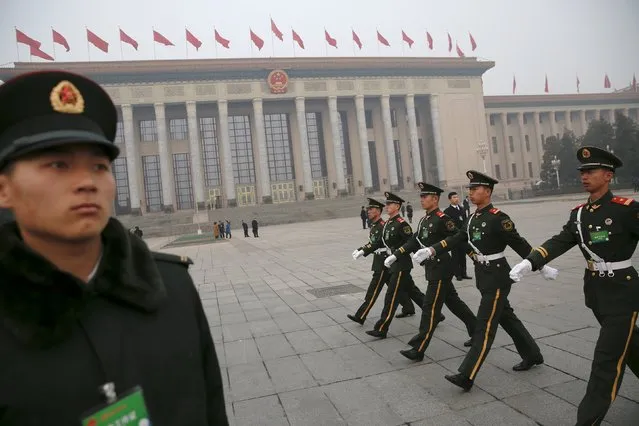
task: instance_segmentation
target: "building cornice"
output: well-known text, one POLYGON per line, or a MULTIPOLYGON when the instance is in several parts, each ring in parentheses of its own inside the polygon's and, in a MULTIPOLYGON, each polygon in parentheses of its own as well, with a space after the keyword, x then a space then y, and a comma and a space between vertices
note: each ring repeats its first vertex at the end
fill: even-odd
POLYGON ((592 93, 588 94, 524 95, 484 96, 484 104, 486 109, 549 108, 558 108, 562 107, 571 108, 582 106, 588 106, 618 104, 622 105, 627 104, 639 104, 639 93, 631 92, 620 92, 618 93, 592 93))

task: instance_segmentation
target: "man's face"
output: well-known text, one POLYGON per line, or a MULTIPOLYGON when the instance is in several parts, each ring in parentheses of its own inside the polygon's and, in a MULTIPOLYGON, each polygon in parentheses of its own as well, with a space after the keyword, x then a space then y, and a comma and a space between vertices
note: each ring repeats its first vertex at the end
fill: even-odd
POLYGON ((451 205, 458 205, 459 203, 459 196, 457 195, 453 195, 449 198, 451 205))
POLYGON ((433 194, 424 194, 426 195, 421 195, 420 198, 421 205, 424 210, 429 211, 437 207, 438 203, 438 196, 433 194))
POLYGON ((381 208, 371 207, 370 206, 367 210, 367 215, 368 219, 372 221, 376 221, 379 217, 381 214, 381 208))
POLYGON ((26 233, 41 238, 50 238, 72 242, 79 242, 89 240, 100 235, 109 219, 115 195, 115 183, 109 160, 101 150, 83 145, 76 145, 42 152, 16 160, 8 173, 0 175, 0 207, 11 208, 22 233, 26 233))
POLYGON ((590 193, 596 192, 600 190, 606 185, 610 183, 614 175, 614 174, 611 170, 600 168, 594 169, 582 170, 580 171, 582 186, 583 184, 584 189, 590 193))
POLYGON ((491 192, 492 192, 488 187, 484 186, 474 186, 469 189, 469 197, 471 202, 476 205, 483 204, 490 200, 491 192))
POLYGON ((391 216, 392 216, 398 213, 400 208, 400 205, 396 203, 386 203, 386 207, 387 213, 391 216))

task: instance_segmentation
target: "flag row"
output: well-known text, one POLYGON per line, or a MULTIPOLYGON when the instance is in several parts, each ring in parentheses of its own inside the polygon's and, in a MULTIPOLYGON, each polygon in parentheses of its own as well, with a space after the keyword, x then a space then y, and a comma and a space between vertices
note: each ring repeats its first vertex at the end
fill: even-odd
MULTIPOLYGON (((603 88, 607 89, 611 89, 612 87, 611 81, 607 73, 605 73, 603 81, 603 88)), ((637 83, 637 79, 634 73, 632 80, 629 86, 634 93, 638 91, 637 83)), ((513 75, 512 86, 512 95, 516 94, 517 88, 517 84, 516 77, 517 76, 513 75)), ((546 74, 544 85, 544 93, 550 93, 550 89, 549 84, 548 77, 546 74)), ((580 80, 578 75, 576 75, 576 85, 577 93, 580 93, 580 80)))

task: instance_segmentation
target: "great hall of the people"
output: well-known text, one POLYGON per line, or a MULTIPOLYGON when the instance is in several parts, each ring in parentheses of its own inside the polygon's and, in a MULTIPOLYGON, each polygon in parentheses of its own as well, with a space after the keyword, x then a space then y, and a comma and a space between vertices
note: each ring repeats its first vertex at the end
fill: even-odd
POLYGON ((119 115, 117 141, 122 153, 113 166, 117 185, 116 213, 121 214, 183 210, 251 205, 263 203, 280 203, 414 188, 415 183, 423 180, 456 190, 466 183, 465 170, 484 170, 502 182, 498 190, 519 190, 539 180, 543 139, 570 130, 578 136, 584 133, 590 121, 601 118, 614 122, 616 111, 639 120, 639 93, 628 91, 603 94, 483 96, 482 77, 495 63, 469 58, 358 58, 287 58, 68 63, 16 63, 14 68, 0 68, 0 81, 36 69, 62 69, 87 75, 100 83, 116 103, 119 115))

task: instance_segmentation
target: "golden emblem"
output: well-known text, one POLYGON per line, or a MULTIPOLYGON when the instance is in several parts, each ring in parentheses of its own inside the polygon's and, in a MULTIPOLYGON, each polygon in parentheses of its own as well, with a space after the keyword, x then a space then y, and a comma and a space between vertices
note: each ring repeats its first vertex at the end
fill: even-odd
POLYGON ((267 82, 272 94, 282 94, 287 92, 287 90, 289 79, 287 73, 283 70, 274 70, 269 73, 267 78, 267 82))
POLYGON ((512 231, 512 230, 514 226, 512 221, 508 219, 501 222, 504 230, 507 231, 512 231))
POLYGON ((448 220, 450 221, 446 222, 446 228, 449 232, 450 231, 454 230, 455 226, 454 222, 452 220, 448 220))
POLYGON ((468 171, 467 174, 468 179, 472 179, 471 180, 475 177, 474 176, 472 172, 468 171))
POLYGON ((84 100, 80 91, 70 82, 65 80, 58 83, 52 90, 50 94, 50 99, 52 107, 56 112, 71 114, 80 114, 84 112, 84 100))
POLYGON ((586 148, 585 147, 582 151, 582 156, 585 160, 586 159, 590 158, 591 154, 589 150, 586 148))

